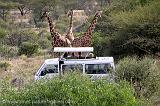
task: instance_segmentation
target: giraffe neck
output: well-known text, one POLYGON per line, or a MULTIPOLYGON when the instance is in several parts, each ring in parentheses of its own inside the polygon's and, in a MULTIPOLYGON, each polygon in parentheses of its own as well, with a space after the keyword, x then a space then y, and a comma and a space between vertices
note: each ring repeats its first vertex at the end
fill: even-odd
POLYGON ((71 13, 70 24, 69 28, 71 29, 73 26, 73 11, 71 11, 71 13))
POLYGON ((99 16, 100 15, 96 14, 93 19, 89 27, 85 33, 86 34, 91 36, 91 35, 95 28, 97 21, 99 17, 99 16))
POLYGON ((73 11, 71 9, 70 17, 71 15, 70 19, 69 30, 67 34, 68 38, 69 36, 69 34, 72 33, 73 23, 73 11))
POLYGON ((47 18, 50 30, 51 35, 53 36, 56 32, 53 25, 53 24, 51 19, 48 15, 47 18))
MULTIPOLYGON (((52 21, 52 20, 47 14, 47 18, 50 29, 50 31, 52 39, 52 47, 54 51, 54 47, 58 47, 60 44, 61 43, 57 43, 59 39, 62 40, 60 35, 54 28, 52 21)), ((63 41, 64 41, 64 40, 63 39, 63 41)))
POLYGON ((70 41, 66 38, 65 39, 62 35, 61 37, 61 34, 60 34, 55 30, 53 25, 52 22, 51 18, 47 15, 47 19, 49 24, 51 36, 52 36, 52 46, 54 50, 54 47, 58 47, 62 46, 71 45, 70 41))
POLYGON ((70 13, 70 20, 69 29, 66 36, 67 39, 70 40, 71 43, 74 39, 74 36, 72 31, 73 29, 73 10, 71 10, 70 13))

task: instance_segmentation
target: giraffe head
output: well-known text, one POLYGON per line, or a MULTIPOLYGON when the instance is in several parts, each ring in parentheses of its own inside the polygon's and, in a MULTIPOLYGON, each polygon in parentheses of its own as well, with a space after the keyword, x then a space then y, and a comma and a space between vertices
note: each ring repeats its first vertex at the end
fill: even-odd
POLYGON ((41 16, 40 18, 43 19, 47 17, 48 16, 48 12, 46 11, 44 11, 41 16))
POLYGON ((103 11, 99 10, 97 11, 95 16, 100 17, 101 17, 102 12, 103 11))
POLYGON ((69 12, 68 10, 67 16, 69 17, 73 15, 73 10, 72 8, 69 12))

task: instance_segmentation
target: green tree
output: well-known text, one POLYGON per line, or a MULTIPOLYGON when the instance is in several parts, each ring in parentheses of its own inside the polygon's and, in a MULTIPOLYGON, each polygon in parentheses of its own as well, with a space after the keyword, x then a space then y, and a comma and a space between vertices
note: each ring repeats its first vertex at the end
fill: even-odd
POLYGON ((23 16, 27 13, 32 9, 32 4, 33 0, 10 0, 12 1, 16 3, 17 3, 17 7, 19 10, 22 16, 23 16))
MULTIPOLYGON (((101 18, 100 21, 97 26, 96 31, 98 31, 102 33, 104 38, 109 37, 110 37, 110 41, 107 45, 111 46, 110 47, 110 55, 117 57, 122 57, 128 55, 132 55, 136 54, 137 55, 142 56, 146 54, 155 55, 159 54, 160 48, 159 40, 160 34, 160 29, 159 24, 160 26, 160 20, 159 16, 160 12, 159 13, 160 9, 159 7, 160 3, 158 0, 149 1, 151 0, 136 0, 138 1, 129 0, 125 1, 121 0, 115 1, 113 0, 112 4, 108 7, 106 7, 106 9, 101 18)), ((106 46, 106 43, 105 45, 102 46, 106 46)))
POLYGON ((51 12, 49 11, 54 11, 55 7, 57 3, 57 0, 33 0, 32 6, 33 8, 33 12, 34 16, 33 16, 35 23, 38 21, 40 21, 40 18, 43 12, 46 11, 51 12))
POLYGON ((114 22, 119 28, 119 30, 115 33, 116 37, 112 40, 113 53, 126 54, 137 54, 140 56, 146 54, 157 54, 160 49, 160 44, 158 43, 160 38, 160 26, 159 28, 160 22, 159 24, 160 19, 159 17, 160 11, 159 13, 160 7, 159 9, 160 2, 151 2, 150 5, 148 5, 144 7, 139 7, 132 12, 123 12, 116 15, 117 14, 113 14, 112 18, 114 22))

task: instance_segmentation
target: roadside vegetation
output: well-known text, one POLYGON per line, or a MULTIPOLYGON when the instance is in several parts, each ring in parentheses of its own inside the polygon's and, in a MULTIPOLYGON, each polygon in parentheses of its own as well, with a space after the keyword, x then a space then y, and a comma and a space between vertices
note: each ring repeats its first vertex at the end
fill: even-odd
POLYGON ((62 79, 56 78, 55 78, 51 80, 42 80, 31 84, 26 86, 27 87, 17 90, 13 89, 8 85, 4 83, 2 84, 1 89, 1 94, 0 96, 1 100, 0 100, 2 105, 10 106, 11 104, 14 105, 70 105, 70 106, 74 105, 78 105, 82 106, 87 105, 96 105, 103 106, 101 105, 110 106, 138 106, 143 103, 134 97, 134 92, 133 88, 127 83, 125 82, 113 83, 115 82, 110 83, 102 80, 92 81, 86 76, 83 75, 79 73, 69 73, 68 75, 66 74, 62 79))
POLYGON ((136 57, 127 57, 125 58, 120 60, 117 65, 116 70, 116 76, 118 81, 124 80, 128 82, 131 86, 132 85, 135 91, 135 97, 140 98, 145 98, 146 100, 150 100, 150 102, 153 102, 156 97, 156 100, 159 99, 160 93, 159 95, 160 87, 160 69, 159 64, 160 66, 160 61, 156 60, 157 59, 153 59, 150 57, 145 57, 140 59, 136 57))

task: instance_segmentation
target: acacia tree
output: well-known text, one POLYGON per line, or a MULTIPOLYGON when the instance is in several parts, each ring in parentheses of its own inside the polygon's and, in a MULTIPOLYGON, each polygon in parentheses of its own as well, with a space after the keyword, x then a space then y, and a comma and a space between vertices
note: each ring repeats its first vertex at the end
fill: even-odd
POLYGON ((8 2, 0 1, 0 14, 3 20, 6 21, 6 17, 10 9, 16 8, 16 6, 17 4, 12 2, 8 2))
POLYGON ((28 13, 31 9, 31 5, 33 0, 12 0, 18 3, 17 7, 19 10, 22 16, 23 16, 28 13))
POLYGON ((33 17, 36 25, 37 21, 40 21, 40 18, 42 14, 42 12, 46 11, 51 12, 49 11, 54 11, 55 7, 57 3, 57 0, 32 0, 33 15, 33 17))
POLYGON ((6 4, 10 4, 12 5, 8 5, 5 7, 12 8, 14 5, 14 9, 16 9, 17 8, 20 12, 22 16, 23 16, 31 10, 31 5, 33 1, 34 0, 0 0, 6 3, 6 4))

